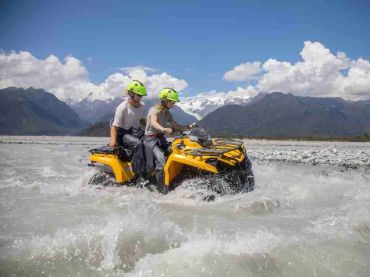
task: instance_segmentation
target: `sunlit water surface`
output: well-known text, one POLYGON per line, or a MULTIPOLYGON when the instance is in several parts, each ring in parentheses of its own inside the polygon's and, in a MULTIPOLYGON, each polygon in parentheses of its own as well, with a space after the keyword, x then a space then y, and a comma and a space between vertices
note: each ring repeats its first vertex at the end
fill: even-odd
POLYGON ((96 171, 88 166, 88 149, 106 144, 107 138, 57 137, 0 137, 0 276, 370 276, 370 143, 348 143, 269 141, 248 140, 245 144, 253 164, 256 181, 255 191, 246 194, 224 195, 211 202, 205 202, 198 196, 207 193, 201 186, 203 180, 197 179, 185 182, 176 190, 164 195, 133 187, 93 186, 87 182, 96 171))

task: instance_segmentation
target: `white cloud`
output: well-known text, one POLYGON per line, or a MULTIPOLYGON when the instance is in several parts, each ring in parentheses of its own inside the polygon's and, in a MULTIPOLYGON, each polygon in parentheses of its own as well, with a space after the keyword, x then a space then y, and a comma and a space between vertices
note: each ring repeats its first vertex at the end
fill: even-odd
POLYGON ((123 73, 119 72, 108 76, 106 80, 99 84, 92 83, 88 78, 88 73, 81 61, 71 56, 67 56, 62 63, 57 56, 51 55, 43 60, 38 59, 28 52, 14 52, 6 53, 0 52, 0 89, 11 86, 27 88, 29 87, 42 88, 52 93, 62 100, 79 100, 87 96, 91 99, 105 99, 114 98, 123 95, 124 91, 131 79, 138 79, 146 85, 148 90, 148 97, 156 98, 160 90, 164 87, 171 87, 179 91, 188 86, 185 80, 178 79, 166 73, 152 74, 155 70, 151 68, 143 66, 131 67, 122 68, 123 73))
POLYGON ((67 56, 63 64, 56 56, 51 55, 43 60, 38 59, 28 52, 11 52, 8 54, 4 53, 0 53, 0 87, 2 88, 12 86, 28 88, 29 87, 43 88, 52 91, 58 98, 73 98, 74 94, 80 95, 79 88, 85 87, 88 88, 89 84, 87 80, 87 71, 79 60, 71 56, 67 56))
POLYGON ((231 71, 226 72, 224 75, 224 79, 228 81, 247 81, 253 78, 258 74, 260 73, 261 69, 261 62, 256 61, 251 63, 247 62, 234 67, 231 71))
POLYGON ((159 91, 165 87, 169 87, 173 88, 178 91, 180 91, 187 87, 187 81, 178 79, 166 73, 148 75, 148 71, 152 72, 155 70, 147 67, 139 66, 137 67, 130 67, 124 69, 124 74, 120 73, 116 73, 111 75, 102 83, 94 87, 94 92, 88 97, 91 99, 106 99, 115 98, 123 95, 127 86, 131 80, 138 80, 142 82, 147 87, 148 98, 154 98, 158 97, 159 91))
POLYGON ((359 59, 355 61, 352 61, 347 76, 340 76, 337 81, 337 86, 339 91, 346 92, 350 92, 355 98, 362 99, 370 99, 370 60, 359 59))
POLYGON ((95 86, 93 92, 89 97, 91 100, 98 99, 110 99, 122 96, 125 92, 127 86, 131 80, 138 80, 142 82, 147 87, 148 98, 154 98, 158 97, 159 91, 165 87, 169 87, 173 88, 178 91, 180 91, 187 87, 187 82, 183 80, 178 79, 166 73, 148 75, 146 68, 140 67, 133 67, 125 70, 125 74, 120 73, 116 73, 109 76, 104 82, 100 84, 95 86))
POLYGON ((370 61, 365 59, 351 60, 343 52, 339 52, 335 55, 321 43, 306 41, 300 54, 302 59, 294 64, 284 61, 279 61, 275 59, 269 59, 262 65, 263 71, 255 87, 257 91, 271 92, 276 91, 280 91, 297 95, 304 96, 333 97, 341 97, 351 100, 370 99, 370 61))
POLYGON ((139 65, 140 66, 126 67, 119 68, 123 71, 127 73, 129 73, 137 70, 138 71, 142 71, 153 72, 157 71, 155 69, 145 66, 139 65))

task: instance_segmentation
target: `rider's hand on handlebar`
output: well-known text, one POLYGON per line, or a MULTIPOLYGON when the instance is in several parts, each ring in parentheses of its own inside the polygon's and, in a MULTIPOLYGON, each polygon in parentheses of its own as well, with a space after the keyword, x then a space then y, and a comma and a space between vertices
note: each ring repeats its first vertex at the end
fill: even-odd
POLYGON ((174 131, 170 128, 164 128, 163 131, 163 133, 167 135, 171 135, 173 132, 174 131))

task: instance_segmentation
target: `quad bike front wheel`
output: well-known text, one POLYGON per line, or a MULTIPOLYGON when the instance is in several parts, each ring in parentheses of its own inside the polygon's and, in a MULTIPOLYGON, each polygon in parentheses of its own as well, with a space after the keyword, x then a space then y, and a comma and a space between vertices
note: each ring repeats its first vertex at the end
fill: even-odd
POLYGON ((232 170, 228 172, 224 175, 224 180, 227 184, 232 193, 236 193, 245 192, 249 192, 254 190, 254 176, 252 171, 245 172, 243 171, 241 172, 237 170, 232 170))
POLYGON ((111 186, 116 186, 117 184, 113 175, 112 174, 100 171, 98 171, 89 179, 88 184, 91 185, 111 186))

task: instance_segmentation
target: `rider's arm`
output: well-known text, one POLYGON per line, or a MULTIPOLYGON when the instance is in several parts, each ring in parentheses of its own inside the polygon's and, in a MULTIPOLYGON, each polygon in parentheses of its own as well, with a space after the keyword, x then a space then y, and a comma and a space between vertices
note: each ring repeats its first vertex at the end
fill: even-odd
POLYGON ((160 132, 163 133, 165 128, 158 123, 158 118, 157 114, 153 114, 150 116, 151 124, 152 126, 160 132))
POLYGON ((111 126, 110 135, 110 144, 108 144, 112 147, 117 146, 117 127, 113 126, 111 126))
POLYGON ((117 146, 117 140, 118 128, 122 126, 123 124, 123 110, 125 107, 125 106, 122 102, 116 109, 114 118, 113 122, 111 126, 110 133, 110 144, 108 144, 112 147, 117 146))
POLYGON ((161 133, 165 133, 170 134, 172 133, 172 129, 163 127, 163 126, 158 123, 158 118, 157 114, 152 114, 150 117, 151 125, 161 133))

